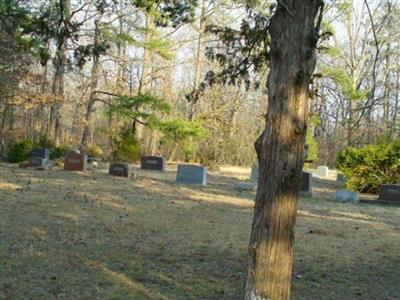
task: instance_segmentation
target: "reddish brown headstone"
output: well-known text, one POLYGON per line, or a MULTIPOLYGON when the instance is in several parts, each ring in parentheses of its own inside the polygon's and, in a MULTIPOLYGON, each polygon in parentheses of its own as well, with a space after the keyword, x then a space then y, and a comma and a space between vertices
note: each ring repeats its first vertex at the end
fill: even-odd
POLYGON ((70 152, 66 154, 64 161, 64 171, 86 171, 87 167, 87 155, 75 152, 70 152))

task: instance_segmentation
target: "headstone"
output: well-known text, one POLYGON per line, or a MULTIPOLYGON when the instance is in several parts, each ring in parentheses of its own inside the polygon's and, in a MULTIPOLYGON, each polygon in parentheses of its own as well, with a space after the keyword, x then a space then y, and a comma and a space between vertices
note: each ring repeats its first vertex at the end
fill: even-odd
POLYGON ((378 201, 392 202, 396 203, 400 203, 400 185, 398 184, 384 184, 386 185, 381 185, 379 191, 378 201))
POLYGON ((131 168, 129 164, 125 163, 111 163, 109 167, 109 175, 124 177, 125 177, 129 178, 131 175, 131 168))
POLYGON ((352 203, 354 204, 359 202, 359 197, 358 193, 344 189, 339 189, 341 190, 336 191, 335 196, 335 200, 336 202, 347 203, 352 203))
POLYGON ((258 181, 259 177, 259 171, 258 167, 254 166, 251 167, 250 180, 258 181))
POLYGON ((317 169, 316 174, 318 177, 327 178, 329 174, 329 168, 326 166, 318 166, 317 169))
POLYGON ((48 148, 40 147, 33 149, 30 154, 30 157, 38 157, 42 158, 47 161, 49 160, 49 156, 50 152, 48 148))
POLYGON ((339 173, 338 175, 337 173, 337 177, 336 181, 342 183, 343 183, 347 180, 345 180, 345 176, 344 175, 339 173))
POLYGON ((32 167, 41 168, 45 166, 47 162, 47 160, 41 157, 34 156, 29 158, 28 163, 29 167, 32 167))
POLYGON ((308 172, 302 172, 301 180, 300 185, 300 196, 307 197, 312 197, 312 173, 308 172))
POLYGON ((153 170, 164 171, 165 169, 165 159, 164 157, 156 156, 143 156, 141 159, 141 169, 146 170, 153 170))
POLYGON ((66 154, 64 161, 64 171, 86 171, 87 167, 87 155, 75 152, 76 151, 71 151, 66 154))
POLYGON ((205 167, 194 165, 178 165, 177 172, 176 181, 180 183, 197 184, 205 186, 207 183, 207 168, 205 167))

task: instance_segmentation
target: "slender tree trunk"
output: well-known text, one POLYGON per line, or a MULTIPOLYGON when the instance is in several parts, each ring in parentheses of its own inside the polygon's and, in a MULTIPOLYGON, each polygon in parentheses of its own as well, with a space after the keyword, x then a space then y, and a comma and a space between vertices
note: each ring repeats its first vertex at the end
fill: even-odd
POLYGON ((271 19, 269 31, 271 36, 270 65, 270 72, 268 80, 269 99, 265 130, 256 143, 256 149, 259 161, 260 171, 248 256, 248 271, 245 295, 246 300, 270 300, 290 299, 290 292, 294 238, 294 233, 297 211, 299 185, 304 161, 304 147, 307 128, 309 85, 316 63, 315 48, 319 37, 318 30, 321 18, 315 19, 322 14, 323 1, 319 0, 300 1, 296 0, 286 0, 283 6, 279 0, 275 13, 271 19))
MULTIPOLYGON (((151 79, 152 68, 151 63, 152 65, 152 55, 151 50, 147 49, 147 45, 145 45, 144 50, 142 67, 142 71, 139 83, 138 94, 144 94, 149 92, 151 88, 151 84, 152 78, 151 79)), ((154 16, 149 13, 146 16, 146 30, 145 39, 146 43, 150 42, 152 38, 155 27, 154 20, 154 16)), ((143 125, 133 119, 132 124, 132 133, 139 143, 143 133, 143 125)))
MULTIPOLYGON (((202 69, 201 59, 203 44, 203 40, 204 30, 206 23, 206 13, 205 0, 203 0, 202 3, 201 13, 199 23, 199 32, 197 42, 196 56, 195 65, 194 76, 193 89, 196 90, 198 86, 201 79, 202 69)), ((195 105, 196 107, 196 101, 192 100, 189 104, 189 112, 188 116, 191 121, 195 116, 196 112, 195 105)))
POLYGON ((396 85, 395 100, 392 118, 391 131, 391 137, 394 138, 397 136, 397 128, 398 110, 399 106, 400 86, 400 63, 399 60, 397 64, 396 75, 396 85))
POLYGON ((391 66, 390 57, 391 59, 390 50, 390 43, 388 43, 387 46, 385 54, 385 81, 384 85, 383 106, 383 130, 384 134, 388 134, 390 125, 389 116, 389 106, 390 100, 389 102, 390 92, 390 76, 391 66))
POLYGON ((70 19, 70 0, 60 0, 60 10, 61 8, 60 16, 63 20, 57 35, 57 47, 55 67, 55 72, 52 91, 56 98, 54 103, 51 108, 49 126, 49 130, 53 130, 52 128, 54 125, 54 139, 56 144, 60 143, 62 126, 61 115, 62 104, 64 95, 64 79, 66 63, 67 63, 66 50, 68 38, 66 31, 66 24, 68 24, 70 19))
POLYGON ((93 55, 93 62, 91 76, 91 87, 89 99, 86 112, 85 124, 82 136, 81 144, 86 145, 91 144, 93 137, 93 129, 92 118, 94 110, 95 97, 95 93, 98 85, 98 81, 100 66, 100 56, 98 50, 99 45, 100 41, 100 30, 99 26, 100 20, 95 20, 94 44, 93 47, 94 48, 93 55))

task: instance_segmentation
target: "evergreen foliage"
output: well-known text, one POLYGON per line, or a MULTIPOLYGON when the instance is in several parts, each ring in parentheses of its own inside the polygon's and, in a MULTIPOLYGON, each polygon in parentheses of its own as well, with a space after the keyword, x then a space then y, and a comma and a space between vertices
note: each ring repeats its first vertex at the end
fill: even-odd
POLYGON ((116 97, 116 104, 109 107, 109 113, 114 114, 135 120, 139 120, 147 125, 156 125, 159 121, 156 113, 166 113, 170 112, 171 108, 169 104, 163 99, 155 95, 148 93, 144 94, 140 94, 133 96, 123 95, 116 97))
POLYGON ((168 145, 173 145, 173 149, 179 148, 184 154, 185 158, 189 158, 196 152, 198 145, 199 141, 207 137, 208 132, 203 126, 201 120, 192 120, 192 121, 180 118, 175 118, 177 119, 173 119, 159 123, 158 126, 160 130, 164 135, 162 140, 163 144, 168 145))
POLYGON ((126 126, 119 136, 115 137, 114 142, 116 146, 113 155, 114 162, 115 161, 131 162, 132 163, 140 161, 140 144, 136 140, 134 136, 132 136, 130 128, 126 126))
POLYGON ((381 184, 391 184, 400 182, 400 139, 393 142, 383 142, 376 144, 367 145, 360 148, 350 147, 338 153, 337 160, 337 167, 344 175, 347 179, 346 183, 346 187, 350 189, 362 192, 377 193, 381 184))
POLYGON ((10 149, 8 155, 8 161, 12 163, 17 163, 25 161, 29 158, 30 153, 33 149, 35 147, 35 143, 32 140, 26 139, 15 142, 10 149))

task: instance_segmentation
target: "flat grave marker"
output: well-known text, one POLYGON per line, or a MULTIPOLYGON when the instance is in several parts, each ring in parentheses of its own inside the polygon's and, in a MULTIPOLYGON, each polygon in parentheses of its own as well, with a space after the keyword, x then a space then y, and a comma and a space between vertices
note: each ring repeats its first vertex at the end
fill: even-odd
POLYGON ((207 168, 202 166, 192 165, 178 165, 177 169, 177 173, 176 180, 179 183, 194 184, 203 185, 203 186, 207 185, 207 168))
POLYGON ((323 178, 327 178, 329 175, 329 168, 326 166, 318 166, 316 171, 316 175, 319 177, 323 178))
POLYGON ((379 191, 378 201, 396 203, 400 204, 400 185, 398 184, 384 184, 386 185, 381 185, 379 191))
POLYGON ((123 177, 127 177, 127 178, 131 177, 132 172, 131 167, 128 163, 111 163, 109 167, 109 175, 123 177))
POLYGON ((358 193, 349 190, 343 189, 341 189, 335 192, 335 199, 333 199, 337 202, 346 203, 351 203, 355 204, 359 202, 359 197, 358 193))
POLYGON ((71 151, 66 154, 64 161, 64 171, 86 171, 87 169, 87 155, 71 151))
POLYGON ((153 170, 164 171, 165 169, 165 158, 160 156, 144 156, 142 157, 141 158, 141 169, 146 170, 153 170))

